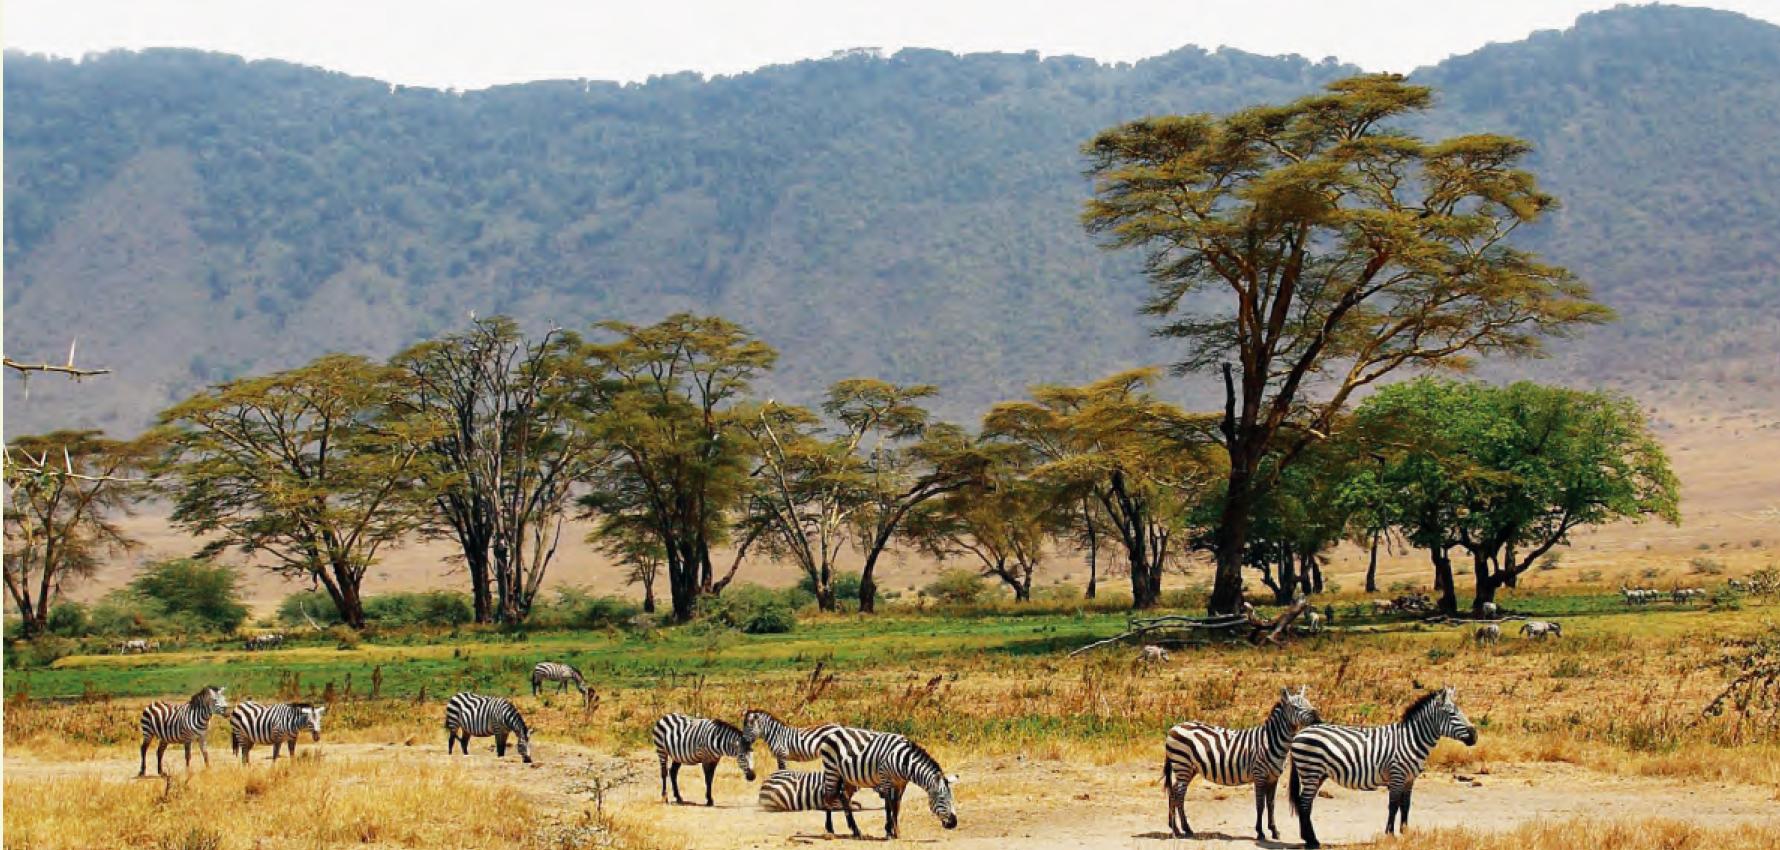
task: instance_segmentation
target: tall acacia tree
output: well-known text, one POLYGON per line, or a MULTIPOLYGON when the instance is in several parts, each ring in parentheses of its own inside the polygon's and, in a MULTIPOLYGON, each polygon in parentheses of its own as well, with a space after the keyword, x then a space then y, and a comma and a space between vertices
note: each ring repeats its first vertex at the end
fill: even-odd
POLYGON ((190 533, 212 538, 200 553, 206 556, 230 549, 262 558, 261 564, 277 574, 310 580, 325 589, 344 623, 356 628, 365 625, 361 583, 381 548, 397 543, 423 521, 426 507, 412 498, 432 435, 426 422, 394 413, 406 391, 402 371, 355 356, 335 354, 289 371, 232 381, 204 391, 160 414, 161 432, 170 448, 164 460, 174 503, 173 523, 190 533))
POLYGON ((405 404, 431 427, 423 495, 435 504, 429 531, 451 535, 459 545, 469 574, 477 622, 518 622, 527 616, 559 543, 573 483, 587 476, 599 453, 582 420, 580 396, 588 386, 580 337, 555 329, 529 342, 510 318, 477 319, 467 331, 424 342, 398 355, 392 363, 407 373, 405 404))
POLYGON ((592 491, 580 500, 596 516, 624 516, 647 525, 663 550, 674 621, 690 621, 700 594, 717 590, 711 551, 724 542, 746 490, 751 469, 749 447, 736 407, 755 379, 773 366, 777 352, 740 327, 721 318, 677 314, 649 327, 611 321, 600 326, 619 338, 588 347, 588 359, 596 375, 585 401, 591 435, 611 456, 593 472, 592 491))
POLYGON ((1145 312, 1165 320, 1156 333, 1185 343, 1180 371, 1221 370, 1225 393, 1222 439, 1230 457, 1226 495, 1216 529, 1216 577, 1208 608, 1215 614, 1233 613, 1241 602, 1243 557, 1256 502, 1310 441, 1327 432, 1354 392, 1404 367, 1464 367, 1473 352, 1529 354, 1539 351, 1542 337, 1611 316, 1570 273, 1509 245, 1510 234, 1552 209, 1556 203, 1519 164, 1531 148, 1523 140, 1497 135, 1465 135, 1431 143, 1389 127, 1389 122, 1427 110, 1433 93, 1393 75, 1365 75, 1331 83, 1325 92, 1281 106, 1259 106, 1222 117, 1201 115, 1146 118, 1106 130, 1084 146, 1096 192, 1084 211, 1084 225, 1108 247, 1142 249, 1153 291, 1145 312))
POLYGON ((132 550, 138 545, 115 520, 126 515, 144 488, 137 475, 151 459, 146 443, 113 441, 94 431, 62 431, 18 438, 5 448, 4 579, 8 595, 19 612, 23 635, 30 639, 46 632, 49 611, 68 586, 93 574, 104 556, 132 550))

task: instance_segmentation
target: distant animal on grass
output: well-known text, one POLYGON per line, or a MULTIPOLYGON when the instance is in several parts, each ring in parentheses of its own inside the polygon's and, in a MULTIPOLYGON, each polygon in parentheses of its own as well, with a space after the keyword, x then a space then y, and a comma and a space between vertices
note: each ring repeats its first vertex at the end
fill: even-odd
POLYGON ((1672 601, 1676 604, 1686 604, 1696 599, 1704 599, 1706 595, 1704 590, 1697 588, 1681 588, 1673 590, 1671 594, 1672 601))
POLYGON ((158 643, 144 639, 130 639, 122 641, 114 647, 117 654, 145 653, 158 648, 158 643))
MULTIPOLYGON (((824 773, 820 771, 804 771, 778 770, 768 776, 762 785, 758 798, 760 807, 766 812, 835 811, 837 807, 825 800, 824 787, 824 773)), ((856 811, 861 807, 851 800, 850 791, 847 795, 847 805, 856 811)))
POLYGON ((563 693, 571 684, 580 693, 584 702, 590 704, 597 700, 586 684, 584 677, 578 669, 566 663, 546 661, 536 664, 531 673, 531 686, 533 695, 537 697, 544 682, 555 682, 559 685, 558 692, 563 693))
POLYGON ((139 776, 146 776, 146 752, 151 741, 158 740, 157 755, 157 775, 165 775, 163 763, 164 752, 171 743, 184 744, 186 768, 189 774, 191 763, 191 746, 194 741, 198 744, 205 766, 209 765, 205 739, 211 718, 227 710, 228 704, 222 687, 208 686, 196 692, 187 702, 179 704, 156 702, 144 708, 139 718, 139 728, 142 734, 139 776))
POLYGON ((1371 601, 1374 614, 1387 614, 1392 613, 1397 609, 1393 600, 1375 599, 1371 601))
POLYGON ((1163 781, 1167 795, 1170 832, 1177 837, 1193 836, 1183 804, 1191 780, 1202 775, 1210 782, 1225 786, 1253 784, 1255 796, 1257 840, 1267 839, 1262 830, 1263 809, 1273 838, 1279 838, 1273 813, 1276 790, 1293 737, 1306 727, 1320 722, 1320 717, 1308 699, 1306 690, 1302 685, 1295 692, 1284 688, 1261 726, 1232 729, 1191 721, 1173 726, 1166 735, 1163 781))
POLYGON ((272 649, 282 645, 286 637, 280 633, 270 633, 268 634, 254 635, 247 638, 244 642, 244 648, 249 651, 272 649))
POLYGON ((1421 696, 1405 710, 1398 724, 1379 726, 1312 725, 1297 734, 1291 742, 1290 798, 1300 823, 1300 837, 1307 848, 1321 847, 1312 823, 1312 810, 1323 783, 1332 780, 1344 787, 1357 790, 1374 790, 1382 786, 1389 788, 1386 833, 1395 834, 1398 818, 1406 829, 1415 780, 1423 770, 1428 756, 1440 738, 1451 738, 1472 747, 1477 741, 1477 731, 1457 705, 1454 689, 1449 687, 1421 696))
POLYGON ((706 806, 714 806, 713 781, 717 767, 723 758, 733 758, 749 782, 755 781, 755 773, 750 759, 755 740, 752 735, 724 721, 671 713, 658 719, 652 729, 652 738, 660 766, 663 802, 667 800, 669 784, 671 779, 674 802, 684 803, 678 784, 678 772, 683 765, 696 764, 703 768, 706 787, 706 806))
POLYGON ((1301 628, 1304 632, 1311 633, 1319 633, 1324 630, 1325 623, 1324 616, 1320 612, 1313 610, 1309 610, 1304 613, 1302 617, 1301 628))
POLYGON ((1542 640, 1548 637, 1562 638, 1562 631, 1560 623, 1545 621, 1528 621, 1521 626, 1520 632, 1523 636, 1533 640, 1542 640))
POLYGON ((1474 634, 1475 641, 1479 644, 1491 644, 1498 643, 1501 638, 1501 630, 1499 624, 1489 623, 1478 627, 1474 634))
POLYGON ((506 698, 461 692, 448 699, 445 711, 445 728, 448 734, 448 755, 453 751, 454 744, 461 744, 463 755, 467 755, 470 737, 494 737, 497 757, 504 757, 509 736, 515 738, 517 751, 526 764, 532 763, 529 745, 529 728, 517 708, 506 698))
POLYGON ((1163 647, 1155 645, 1143 645, 1140 650, 1139 654, 1135 660, 1138 664, 1152 665, 1169 661, 1171 657, 1169 652, 1163 647))
POLYGON ((305 703, 284 703, 262 704, 245 701, 236 706, 229 716, 232 751, 238 753, 243 764, 248 764, 251 748, 257 744, 271 744, 273 761, 278 759, 280 746, 284 746, 290 755, 294 757, 298 740, 302 733, 308 732, 314 742, 319 742, 322 729, 322 716, 326 710, 326 706, 315 706, 305 703))
POLYGON ((1480 615, 1486 619, 1493 619, 1497 618, 1499 610, 1498 605, 1494 602, 1485 602, 1480 607, 1480 615))

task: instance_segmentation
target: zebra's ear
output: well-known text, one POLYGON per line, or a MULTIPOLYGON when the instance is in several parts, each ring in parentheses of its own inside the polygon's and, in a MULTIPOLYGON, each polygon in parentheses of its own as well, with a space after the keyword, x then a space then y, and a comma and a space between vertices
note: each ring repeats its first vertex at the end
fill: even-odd
POLYGON ((960 778, 955 774, 945 776, 945 778, 948 784, 955 786, 960 782, 960 778))
POLYGON ((1282 699, 1290 699, 1292 695, 1291 689, 1288 687, 1282 687, 1280 695, 1282 699))

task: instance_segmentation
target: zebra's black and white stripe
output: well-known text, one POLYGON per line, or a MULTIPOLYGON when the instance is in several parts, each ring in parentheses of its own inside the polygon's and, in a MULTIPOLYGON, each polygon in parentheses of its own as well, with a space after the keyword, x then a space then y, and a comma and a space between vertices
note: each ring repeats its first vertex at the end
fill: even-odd
POLYGON ((194 741, 198 743, 205 765, 209 766, 205 738, 211 718, 227 709, 228 703, 221 687, 207 686, 193 695, 187 702, 180 704, 157 702, 145 707, 140 715, 139 726, 142 735, 140 776, 146 775, 146 752, 151 740, 158 740, 157 755, 157 774, 164 775, 163 758, 166 748, 172 743, 184 744, 186 767, 190 772, 191 745, 194 741))
POLYGON ((671 779, 675 803, 684 803, 676 780, 681 765, 697 764, 702 766, 707 790, 706 806, 714 805, 712 784, 719 761, 726 757, 734 758, 748 781, 756 779, 751 760, 754 739, 752 735, 724 721, 670 713, 658 719, 652 729, 652 738, 659 760, 662 784, 662 799, 666 802, 671 779))
POLYGON ((572 684, 585 700, 591 700, 591 694, 580 671, 571 665, 559 662, 547 661, 536 664, 531 673, 532 694, 537 697, 544 682, 556 682, 559 686, 559 692, 563 692, 572 684))
POLYGON ((820 760, 818 748, 821 738, 828 732, 842 728, 832 723, 810 728, 801 728, 787 725, 765 710, 749 709, 743 715, 742 729, 752 737, 765 743, 775 757, 778 771, 786 770, 788 761, 806 762, 820 760))
POLYGON ((1446 737, 1474 746, 1478 733, 1456 703, 1455 691, 1450 687, 1424 695, 1406 709, 1400 721, 1393 725, 1361 727, 1323 724, 1307 727, 1293 739, 1290 749, 1292 768, 1289 794, 1300 821, 1301 838, 1309 848, 1320 847, 1311 822, 1312 806, 1323 783, 1330 779, 1347 788, 1367 791, 1388 786, 1389 798, 1386 833, 1394 833, 1399 814, 1406 829, 1414 783, 1439 739, 1446 737))
POLYGON ((277 760, 281 744, 294 757, 298 738, 305 731, 310 733, 313 741, 320 741, 322 715, 327 708, 303 703, 288 704, 284 703, 261 704, 246 700, 236 706, 229 716, 231 735, 231 749, 239 754, 243 764, 248 763, 250 751, 255 744, 270 744, 272 748, 272 759, 277 760))
POLYGON ((1177 836, 1193 836, 1183 804, 1189 784, 1197 776, 1204 776, 1208 781, 1225 786, 1252 784, 1255 791, 1256 839, 1265 840, 1262 830, 1263 810, 1273 838, 1279 838, 1273 814, 1276 791, 1292 738, 1303 728, 1321 721, 1307 697, 1306 689, 1301 686, 1296 693, 1284 688, 1262 726, 1231 729, 1195 722, 1182 723, 1169 730, 1166 740, 1163 779, 1168 798, 1170 831, 1177 836))
POLYGON ((508 699, 463 692, 450 697, 445 710, 445 727, 448 734, 448 754, 452 753, 454 744, 461 743, 463 755, 467 755, 470 737, 494 737, 497 757, 504 757, 508 736, 513 735, 516 739, 517 751, 525 763, 533 762, 529 750, 529 729, 521 714, 508 699))
MULTIPOLYGON (((762 785, 759 797, 761 809, 770 812, 831 811, 838 807, 826 798, 824 773, 820 771, 803 771, 779 770, 769 775, 762 785)), ((848 793, 847 806, 858 809, 848 793)))
MULTIPOLYGON (((840 728, 822 736, 819 745, 825 779, 824 798, 835 807, 855 789, 873 787, 884 798, 887 838, 898 836, 901 800, 909 784, 918 785, 927 792, 930 808, 945 829, 956 828, 957 822, 952 786, 956 778, 945 775, 937 761, 918 745, 901 735, 853 728, 840 728)), ((861 834, 850 807, 842 810, 853 835, 858 838, 861 834)))

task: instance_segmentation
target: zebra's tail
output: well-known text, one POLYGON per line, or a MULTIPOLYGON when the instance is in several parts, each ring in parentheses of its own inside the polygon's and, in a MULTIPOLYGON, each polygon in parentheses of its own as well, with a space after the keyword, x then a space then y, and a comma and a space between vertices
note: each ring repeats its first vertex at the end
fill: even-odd
POLYGON ((1162 773, 1162 780, 1165 788, 1171 788, 1173 783, 1173 773, 1172 760, 1165 755, 1162 773))
POLYGON ((1303 816, 1300 800, 1302 786, 1298 766, 1294 758, 1289 768, 1290 773, 1289 784, 1289 800, 1293 813, 1299 817, 1303 816))

